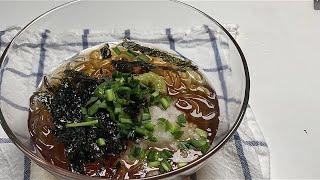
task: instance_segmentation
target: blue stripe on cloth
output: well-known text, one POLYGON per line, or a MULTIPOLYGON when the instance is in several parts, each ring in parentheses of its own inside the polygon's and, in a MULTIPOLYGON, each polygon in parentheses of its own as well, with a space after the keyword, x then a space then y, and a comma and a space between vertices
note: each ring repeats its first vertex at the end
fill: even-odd
MULTIPOLYGON (((235 140, 235 144, 237 152, 242 168, 244 175, 246 180, 252 179, 251 176, 248 165, 247 160, 244 153, 241 141, 239 141, 235 140)), ((206 30, 209 36, 213 50, 215 54, 215 59, 216 61, 217 67, 221 67, 223 66, 222 62, 218 48, 217 41, 216 43, 216 38, 213 33, 206 24, 204 27, 206 30)), ((223 72, 225 71, 218 71, 218 74, 221 85, 223 96, 224 97, 228 100, 228 96, 226 84, 223 72)), ((237 131, 234 135, 235 139, 241 139, 237 131)), ((226 114, 228 117, 228 107, 226 102, 226 114)))
POLYGON ((38 68, 38 73, 37 71, 38 75, 36 81, 36 88, 40 83, 43 75, 44 67, 44 63, 46 54, 44 53, 46 52, 45 45, 46 40, 48 36, 49 35, 47 35, 50 31, 46 29, 45 32, 41 33, 40 51, 40 56, 38 68))
POLYGON ((88 39, 89 29, 85 29, 83 30, 82 41, 82 45, 83 49, 87 49, 88 47, 88 39))
POLYGON ((226 70, 230 70, 230 67, 227 65, 223 65, 223 66, 216 68, 207 68, 209 69, 204 68, 202 69, 206 72, 216 72, 226 70))
POLYGON ((175 41, 171 33, 171 29, 170 28, 166 28, 166 33, 168 41, 169 41, 170 49, 174 51, 180 56, 184 58, 186 58, 186 57, 176 50, 175 45, 175 41))
MULTIPOLYGON (((8 104, 13 107, 20 110, 24 111, 28 111, 28 108, 24 107, 19 105, 4 97, 0 94, 0 98, 0 99, 8 104)), ((1 79, 0 81, 2 82, 3 75, 5 66, 8 64, 9 60, 9 59, 10 58, 6 57, 3 63, 3 66, 0 73, 1 73, 1 79)), ((0 83, 0 92, 1 94, 1 86, 2 86, 0 83)))
POLYGON ((4 144, 11 143, 13 142, 8 138, 0 138, 0 144, 4 144))
MULTIPOLYGON (((51 31, 48 30, 45 30, 45 32, 41 33, 40 51, 39 64, 38 68, 38 72, 36 73, 40 74, 37 76, 36 83, 36 87, 38 86, 42 78, 44 69, 44 63, 46 55, 45 54, 46 50, 45 47, 45 43, 48 36, 47 34, 51 31)), ((31 167, 31 163, 30 159, 26 156, 24 156, 24 180, 30 180, 31 167)))
POLYGON ((34 77, 41 76, 41 74, 40 73, 36 73, 26 74, 22 72, 12 68, 8 68, 4 69, 15 74, 21 77, 27 78, 30 77, 34 77))
POLYGON ((30 174, 31 172, 30 173, 31 167, 31 163, 30 159, 26 156, 24 156, 24 180, 30 180, 30 174))
POLYGON ((131 39, 130 30, 128 29, 126 30, 125 30, 124 34, 126 39, 130 39, 129 40, 131 39))
POLYGON ((227 97, 217 95, 218 100, 219 99, 222 99, 227 102, 232 102, 237 104, 241 104, 241 101, 234 98, 225 98, 227 97))
MULTIPOLYGON (((221 67, 223 67, 222 61, 220 56, 220 52, 219 52, 217 44, 216 39, 213 33, 206 24, 204 27, 209 36, 209 37, 211 41, 211 45, 214 52, 215 56, 216 63, 218 68, 221 67)), ((223 97, 228 97, 226 84, 224 76, 223 71, 218 71, 218 76, 221 84, 222 94, 223 92, 223 97)), ((226 113, 228 116, 228 107, 226 103, 226 113)))
POLYGON ((255 140, 251 141, 246 141, 242 139, 241 142, 246 145, 249 146, 257 146, 268 147, 266 142, 260 141, 253 141, 255 140))
POLYGON ((166 28, 166 34, 170 45, 170 49, 175 50, 176 50, 175 47, 175 42, 171 34, 171 29, 170 28, 166 28))
POLYGON ((27 111, 30 110, 26 107, 19 105, 4 97, 0 95, 0 99, 2 100, 8 104, 16 109, 23 111, 27 111))
POLYGON ((248 164, 247 160, 244 153, 243 147, 241 141, 240 134, 239 136, 238 132, 235 132, 234 136, 235 144, 237 152, 238 157, 239 157, 242 168, 243 173, 246 180, 250 180, 252 179, 248 164))
POLYGON ((1 38, 3 34, 4 36, 5 32, 6 31, 0 31, 0 49, 2 46, 2 38, 1 38))

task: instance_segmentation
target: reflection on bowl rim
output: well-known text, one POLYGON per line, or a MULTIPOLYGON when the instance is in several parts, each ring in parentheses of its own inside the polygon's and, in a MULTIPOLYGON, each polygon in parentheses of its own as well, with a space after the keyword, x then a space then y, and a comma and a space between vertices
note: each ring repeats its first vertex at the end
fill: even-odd
MULTIPOLYGON (((169 172, 164 174, 143 178, 144 179, 156 179, 169 177, 178 174, 198 165, 206 160, 219 150, 232 136, 239 126, 244 116, 249 100, 250 82, 248 67, 243 53, 240 47, 232 36, 221 24, 211 17, 205 13, 198 9, 188 4, 178 1, 172 0, 170 1, 189 8, 201 14, 206 17, 222 29, 228 36, 232 41, 236 48, 241 58, 244 69, 246 81, 245 90, 245 94, 240 112, 235 123, 231 129, 228 133, 214 148, 210 150, 204 155, 198 159, 190 163, 185 166, 169 172)), ((8 136, 12 141, 20 150, 37 164, 45 169, 49 169, 54 173, 60 174, 64 176, 69 178, 84 179, 92 179, 92 177, 74 173, 56 166, 40 158, 33 153, 29 150, 25 148, 22 142, 16 138, 16 137, 10 129, 6 122, 0 108, 0 116, 1 124, 4 130, 8 136)), ((20 30, 14 37, 7 46, 4 51, 0 58, 1 67, 2 66, 8 50, 10 49, 11 45, 20 34, 30 26, 38 20, 50 13, 55 11, 61 8, 69 5, 79 1, 79 0, 68 2, 54 8, 44 13, 33 20, 20 30)))

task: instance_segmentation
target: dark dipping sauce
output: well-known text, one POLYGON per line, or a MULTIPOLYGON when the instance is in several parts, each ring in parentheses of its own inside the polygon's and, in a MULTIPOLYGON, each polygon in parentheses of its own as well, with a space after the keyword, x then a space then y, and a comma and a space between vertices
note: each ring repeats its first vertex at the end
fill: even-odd
MULTIPOLYGON (((153 72, 163 77, 166 83, 168 94, 173 100, 175 107, 179 110, 184 113, 188 123, 192 123, 201 129, 207 131, 209 140, 211 145, 216 134, 219 122, 219 111, 218 100, 215 91, 207 84, 206 80, 199 71, 194 71, 188 72, 167 70, 166 68, 161 68, 166 63, 159 61, 158 57, 151 60, 151 64, 162 65, 151 70, 153 72)), ((41 103, 35 94, 30 99, 30 110, 28 122, 28 126, 31 137, 38 153, 40 153, 45 160, 61 168, 72 171, 69 161, 66 155, 64 144, 58 142, 52 130, 55 128, 52 115, 47 109, 46 106, 41 103)), ((141 162, 136 162, 133 164, 128 164, 120 157, 126 154, 123 152, 119 154, 107 155, 104 161, 92 162, 84 164, 84 174, 90 176, 96 176, 121 179, 128 178, 139 178, 149 176, 147 171, 138 171, 144 164, 141 162), (103 165, 103 170, 100 169, 103 165)), ((73 67, 75 70, 83 72, 92 77, 99 78, 111 75, 115 70, 111 62, 106 62, 109 60, 101 60, 97 57, 91 57, 93 53, 91 53, 89 60, 79 63, 73 67)), ((119 59, 111 57, 113 61, 127 58, 123 56, 119 59)), ((130 141, 127 141, 128 146, 130 145, 130 141)), ((39 88, 43 90, 44 86, 39 88)), ((177 169, 177 166, 172 169, 177 169)))

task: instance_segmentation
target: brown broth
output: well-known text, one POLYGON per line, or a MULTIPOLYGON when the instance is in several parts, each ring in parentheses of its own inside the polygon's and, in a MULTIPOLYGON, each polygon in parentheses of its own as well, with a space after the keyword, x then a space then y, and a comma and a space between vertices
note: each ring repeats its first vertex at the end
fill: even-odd
MULTIPOLYGON (((208 140, 212 143, 218 127, 219 107, 215 92, 207 83, 204 77, 198 72, 192 71, 191 73, 185 72, 177 72, 156 68, 154 72, 163 77, 166 81, 168 93, 174 101, 175 107, 186 114, 187 121, 196 125, 200 128, 207 131, 209 135, 208 140)), ((51 115, 41 103, 37 102, 33 95, 30 100, 30 110, 28 124, 30 133, 37 150, 43 157, 47 161, 55 165, 65 169, 70 170, 69 163, 64 151, 64 145, 56 141, 50 129, 54 127, 51 115)), ((98 175, 104 177, 124 179, 122 178, 138 178, 157 174, 157 171, 151 168, 140 170, 144 163, 143 161, 136 161, 130 164, 121 159, 121 155, 115 156, 108 156, 104 162, 100 162, 88 163, 84 165, 86 175, 90 176, 94 176, 98 175), (120 162, 120 167, 118 170, 116 167, 120 162), (102 166, 105 168, 100 172, 102 166)), ((110 62, 105 60, 100 60, 97 54, 97 51, 93 51, 89 56, 89 60, 77 63, 73 63, 71 67, 78 71, 84 72, 91 76, 99 78, 111 75, 114 70, 110 62)), ((158 58, 152 58, 151 63, 158 65, 168 65, 158 58)), ((201 156, 201 152, 191 150, 191 156, 197 157, 201 156)), ((183 158, 179 151, 173 155, 179 158, 183 158)), ((112 56, 112 60, 120 59, 129 57, 116 57, 112 56)), ((173 169, 179 168, 174 166, 173 169)))

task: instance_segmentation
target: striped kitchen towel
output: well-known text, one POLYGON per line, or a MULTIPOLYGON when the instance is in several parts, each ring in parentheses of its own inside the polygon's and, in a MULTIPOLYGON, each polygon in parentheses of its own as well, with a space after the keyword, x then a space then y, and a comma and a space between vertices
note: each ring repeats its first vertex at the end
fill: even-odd
MULTIPOLYGON (((218 95, 220 106, 222 110, 222 116, 228 116, 228 108, 241 102, 230 95, 228 87, 225 83, 232 70, 228 65, 229 55, 229 50, 228 41, 222 36, 218 36, 220 32, 211 27, 205 25, 201 27, 195 27, 187 31, 182 31, 177 29, 167 28, 160 31, 153 31, 146 34, 139 34, 139 32, 134 30, 116 30, 111 34, 91 29, 85 29, 76 31, 64 32, 54 32, 48 29, 35 32, 27 32, 13 45, 14 55, 7 57, 6 61, 2 64, 1 73, 1 92, 0 96, 1 104, 1 110, 6 109, 6 115, 13 118, 20 114, 27 114, 28 106, 28 98, 20 98, 27 94, 31 94, 36 88, 45 74, 62 62, 61 61, 82 50, 87 48, 105 42, 116 41, 125 37, 129 39, 136 40, 149 44, 154 44, 158 47, 195 60, 200 60, 199 55, 210 53, 214 59, 199 62, 200 68, 214 80, 220 80, 213 83, 218 95), (10 89, 19 89, 19 91, 11 91, 3 86, 10 86, 10 89), (18 83, 5 84, 10 82, 14 78, 18 83), (191 47, 196 45, 201 47, 196 50, 191 47), (21 84, 27 86, 21 88, 21 84)), ((269 154, 269 150, 262 133, 250 107, 248 107, 243 120, 238 130, 228 142, 212 157, 208 160, 207 164, 190 177, 193 179, 269 179, 270 175, 269 154)), ((56 179, 51 174, 39 167, 22 154, 11 142, 1 128, 0 131, 0 179, 56 179)), ((12 38, 21 28, 19 27, 9 27, 0 32, 0 52, 1 54, 12 38)), ((234 25, 225 25, 229 32, 236 38, 238 34, 238 26, 234 25)), ((226 125, 227 122, 221 122, 221 125, 226 125)))

